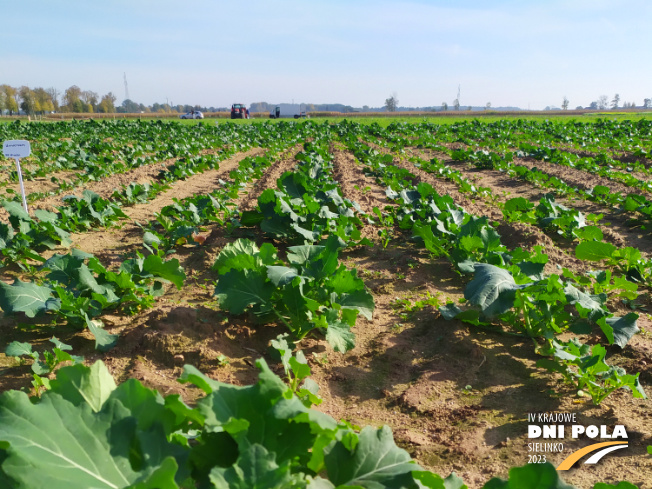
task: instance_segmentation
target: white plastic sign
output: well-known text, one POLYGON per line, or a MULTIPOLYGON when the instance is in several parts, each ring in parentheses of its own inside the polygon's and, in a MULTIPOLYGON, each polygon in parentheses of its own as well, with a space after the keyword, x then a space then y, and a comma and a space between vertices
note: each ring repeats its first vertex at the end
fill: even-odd
POLYGON ((22 175, 22 171, 20 165, 20 158, 26 157, 30 155, 31 149, 29 141, 25 140, 8 140, 3 143, 3 153, 6 158, 14 158, 16 162, 18 176, 21 190, 23 205, 26 212, 30 212, 28 210, 22 175))
POLYGON ((6 158, 23 158, 29 156, 31 152, 30 143, 26 140, 8 140, 3 143, 3 153, 6 158))

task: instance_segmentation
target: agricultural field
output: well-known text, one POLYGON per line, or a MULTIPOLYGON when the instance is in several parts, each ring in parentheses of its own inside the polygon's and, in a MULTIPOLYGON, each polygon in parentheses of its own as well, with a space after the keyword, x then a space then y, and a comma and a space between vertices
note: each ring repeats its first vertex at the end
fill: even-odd
POLYGON ((528 439, 528 413, 574 413, 579 424, 626 428, 628 446, 589 466, 580 462, 560 475, 567 484, 583 488, 652 488, 652 413, 647 395, 652 391, 652 182, 652 120, 509 120, 403 121, 313 120, 234 123, 119 120, 0 124, 1 140, 29 139, 33 154, 21 162, 29 213, 23 209, 14 160, 0 159, 0 254, 0 351, 0 488, 364 487, 493 488, 567 488, 554 469, 574 451, 603 439, 558 439, 528 439), (532 442, 561 442, 564 451, 531 452, 532 442))

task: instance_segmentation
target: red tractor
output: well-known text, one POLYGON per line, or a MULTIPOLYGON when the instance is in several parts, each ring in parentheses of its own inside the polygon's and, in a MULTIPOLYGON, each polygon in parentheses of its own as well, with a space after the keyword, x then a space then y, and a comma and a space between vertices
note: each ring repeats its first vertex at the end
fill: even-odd
POLYGON ((231 119, 245 119, 249 118, 249 112, 244 104, 233 104, 231 108, 231 119))

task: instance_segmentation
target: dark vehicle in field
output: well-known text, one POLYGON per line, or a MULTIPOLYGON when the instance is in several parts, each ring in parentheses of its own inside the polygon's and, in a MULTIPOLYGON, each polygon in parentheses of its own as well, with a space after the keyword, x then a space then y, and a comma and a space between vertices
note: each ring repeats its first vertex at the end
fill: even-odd
POLYGON ((231 119, 244 119, 248 118, 248 112, 246 106, 243 104, 233 104, 231 108, 231 119))

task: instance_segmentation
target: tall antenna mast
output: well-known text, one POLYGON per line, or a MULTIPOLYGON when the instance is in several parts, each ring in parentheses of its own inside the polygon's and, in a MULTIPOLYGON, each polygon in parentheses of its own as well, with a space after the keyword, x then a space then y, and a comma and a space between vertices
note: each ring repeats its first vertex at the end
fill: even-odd
POLYGON ((125 100, 130 100, 127 81, 126 75, 126 71, 124 74, 124 78, 125 96, 125 100))

